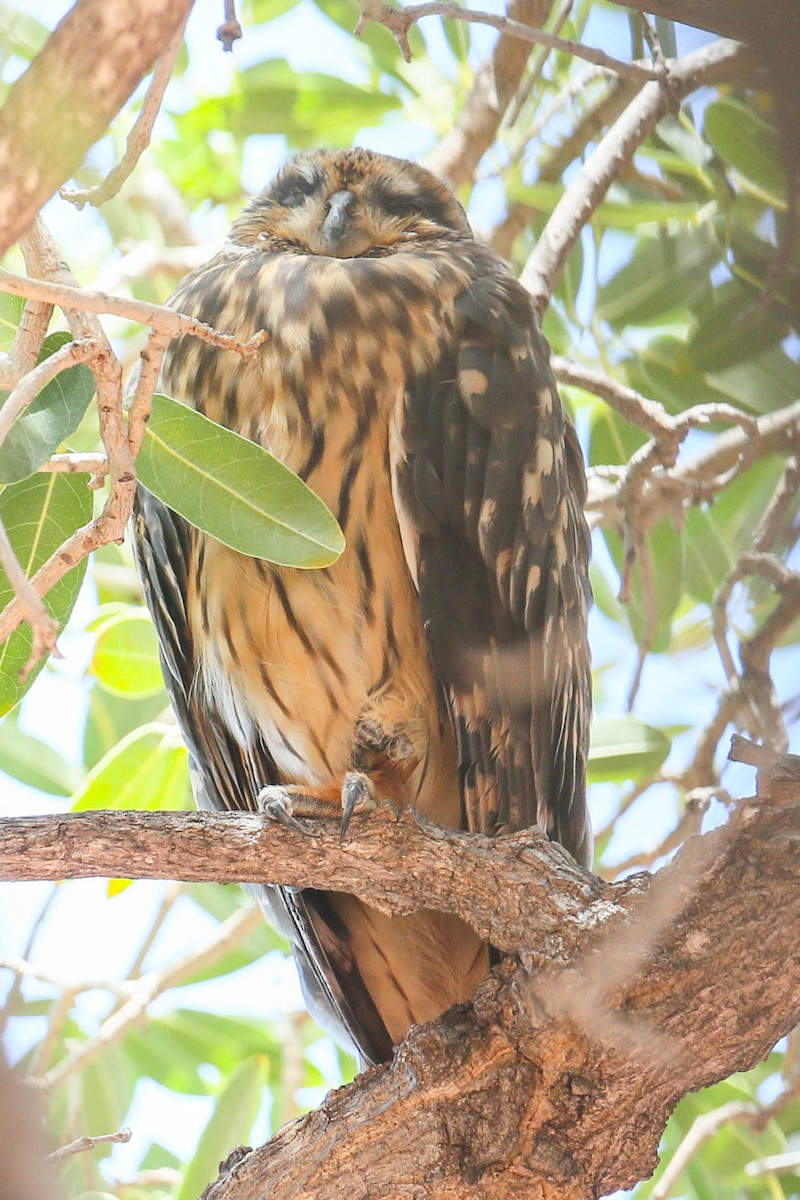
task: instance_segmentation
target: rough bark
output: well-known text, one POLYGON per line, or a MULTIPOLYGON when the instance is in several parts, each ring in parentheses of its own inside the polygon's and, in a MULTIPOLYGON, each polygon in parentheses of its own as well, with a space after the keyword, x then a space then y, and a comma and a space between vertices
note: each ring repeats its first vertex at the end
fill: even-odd
POLYGON ((640 875, 608 887, 584 874, 535 834, 489 842, 415 828, 412 820, 384 814, 365 820, 341 850, 332 836, 305 838, 282 828, 257 829, 261 819, 101 813, 5 821, 4 877, 89 874, 124 868, 129 875, 171 874, 184 861, 183 877, 210 877, 248 879, 261 857, 261 877, 300 882, 341 886, 394 910, 420 903, 459 912, 499 940, 507 918, 504 943, 526 947, 500 965, 473 1001, 411 1033, 392 1061, 331 1094, 319 1110, 285 1127, 266 1147, 236 1155, 206 1194, 207 1200, 323 1200, 382 1198, 503 1200, 507 1197, 576 1200, 630 1186, 653 1170, 664 1121, 683 1094, 755 1064, 800 1019, 800 958, 795 941, 800 913, 800 782, 775 778, 756 799, 741 802, 727 826, 689 841, 673 861, 654 876, 640 875), (159 830, 149 841, 142 833, 142 820, 159 830), (233 829, 235 851, 219 859, 233 829), (27 839, 27 857, 19 856, 19 836, 27 839), (498 872, 510 878, 507 892, 498 872), (489 870, 490 889, 480 881, 489 870))
POLYGON ((139 0, 137 4, 110 3, 106 0, 79 0, 54 31, 47 44, 13 88, 0 112, 0 255, 32 224, 39 210, 61 184, 78 168, 86 151, 102 135, 185 18, 193 0, 139 0))

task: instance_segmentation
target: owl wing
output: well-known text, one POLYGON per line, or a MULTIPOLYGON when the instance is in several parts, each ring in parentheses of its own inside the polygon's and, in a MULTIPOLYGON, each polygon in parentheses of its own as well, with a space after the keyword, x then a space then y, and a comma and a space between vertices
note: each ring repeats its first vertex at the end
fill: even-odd
MULTIPOLYGON (((196 683, 197 662, 186 600, 195 529, 140 486, 136 501, 134 546, 145 598, 157 630, 164 678, 189 754, 193 787, 198 808, 214 811, 255 810, 257 794, 262 787, 283 782, 262 738, 243 746, 196 683)), ((248 887, 277 931, 291 942, 308 1008, 318 1022, 366 1063, 380 1061, 391 1053, 391 1042, 360 975, 349 946, 323 893, 308 889, 300 891, 262 884, 248 887)))
POLYGON ((467 828, 491 834, 538 824, 584 864, 591 860, 591 836, 585 801, 586 761, 590 712, 590 665, 586 637, 589 539, 582 510, 586 489, 583 460, 574 429, 566 419, 549 364, 549 348, 539 330, 528 295, 489 250, 476 246, 473 281, 454 303, 460 332, 431 372, 408 388, 397 417, 392 457, 396 506, 411 574, 415 577, 434 670, 447 697, 456 732, 467 828))

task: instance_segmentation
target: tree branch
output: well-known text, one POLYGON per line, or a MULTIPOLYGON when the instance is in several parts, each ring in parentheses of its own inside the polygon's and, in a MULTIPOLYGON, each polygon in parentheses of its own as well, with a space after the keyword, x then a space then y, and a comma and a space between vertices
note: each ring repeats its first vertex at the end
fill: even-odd
POLYGON ((104 0, 79 0, 54 31, 47 44, 11 90, 0 112, 0 255, 31 225, 44 203, 79 166, 87 149, 99 138, 188 15, 192 0, 141 0, 137 5, 109 4, 104 0))
MULTIPOLYGON (((433 172, 444 179, 453 190, 473 181, 480 160, 493 143, 506 110, 518 87, 531 51, 531 45, 508 33, 501 33, 490 56, 477 72, 471 89, 452 127, 438 142, 424 164, 433 172)), ((511 0, 507 16, 531 26, 542 26, 547 18, 552 0, 511 0)))
POLYGON ((688 841, 672 862, 655 876, 639 875, 609 887, 575 866, 563 851, 534 830, 495 840, 441 830, 388 807, 360 820, 353 838, 341 846, 335 824, 319 823, 318 836, 303 835, 252 814, 98 812, 0 822, 0 873, 6 878, 82 876, 125 869, 126 875, 262 881, 348 890, 389 912, 425 907, 457 912, 505 950, 522 947, 521 960, 507 958, 479 990, 472 1005, 458 1006, 424 1028, 414 1029, 392 1061, 330 1095, 321 1109, 285 1127, 266 1147, 236 1159, 206 1194, 206 1200, 296 1200, 365 1200, 376 1195, 413 1195, 420 1200, 498 1200, 535 1194, 543 1200, 577 1200, 630 1186, 652 1170, 664 1122, 680 1096, 757 1062, 800 1017, 800 962, 793 942, 800 915, 800 888, 794 867, 800 847, 800 780, 768 776, 760 798, 740 802, 727 826, 688 841))
POLYGON ((732 67, 744 67, 748 59, 747 51, 738 43, 721 40, 669 63, 667 79, 648 81, 604 137, 558 202, 520 276, 520 282, 529 290, 540 313, 546 308, 555 283, 580 232, 604 198, 611 184, 630 161, 637 149, 674 102, 703 85, 713 83, 730 74, 732 67))
POLYGON ((153 878, 246 883, 268 882, 290 886, 332 887, 361 896, 385 913, 406 913, 425 907, 458 913, 502 950, 538 944, 571 920, 581 923, 586 903, 604 896, 605 884, 577 866, 562 848, 534 829, 499 840, 447 830, 387 805, 367 819, 355 818, 357 832, 341 844, 338 821, 315 823, 315 835, 302 834, 255 813, 150 813, 99 811, 52 816, 7 818, 0 821, 0 879, 18 880, 102 877, 153 878))

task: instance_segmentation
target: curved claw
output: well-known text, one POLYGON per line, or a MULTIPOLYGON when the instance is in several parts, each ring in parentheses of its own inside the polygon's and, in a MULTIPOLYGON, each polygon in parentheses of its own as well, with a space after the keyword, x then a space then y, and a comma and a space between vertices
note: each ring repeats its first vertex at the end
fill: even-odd
POLYGON ((373 783, 368 776, 360 772, 348 772, 344 778, 341 791, 342 815, 340 830, 340 843, 344 841, 353 813, 373 811, 378 807, 373 783))
POLYGON ((316 837, 320 836, 319 832, 306 822, 299 821, 293 814, 293 803, 291 793, 278 786, 270 786, 262 789, 256 797, 256 803, 259 811, 272 820, 307 836, 316 837))

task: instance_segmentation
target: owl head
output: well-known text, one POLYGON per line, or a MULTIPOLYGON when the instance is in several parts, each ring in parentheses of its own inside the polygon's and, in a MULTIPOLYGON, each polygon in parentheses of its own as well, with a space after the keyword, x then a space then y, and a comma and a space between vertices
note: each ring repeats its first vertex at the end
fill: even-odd
POLYGON ((322 150, 301 154, 285 166, 267 188, 255 198, 232 228, 232 240, 239 245, 263 244, 308 254, 341 258, 386 255, 397 249, 430 239, 472 240, 472 234, 463 209, 449 189, 425 169, 414 163, 360 149, 334 151, 322 150))

